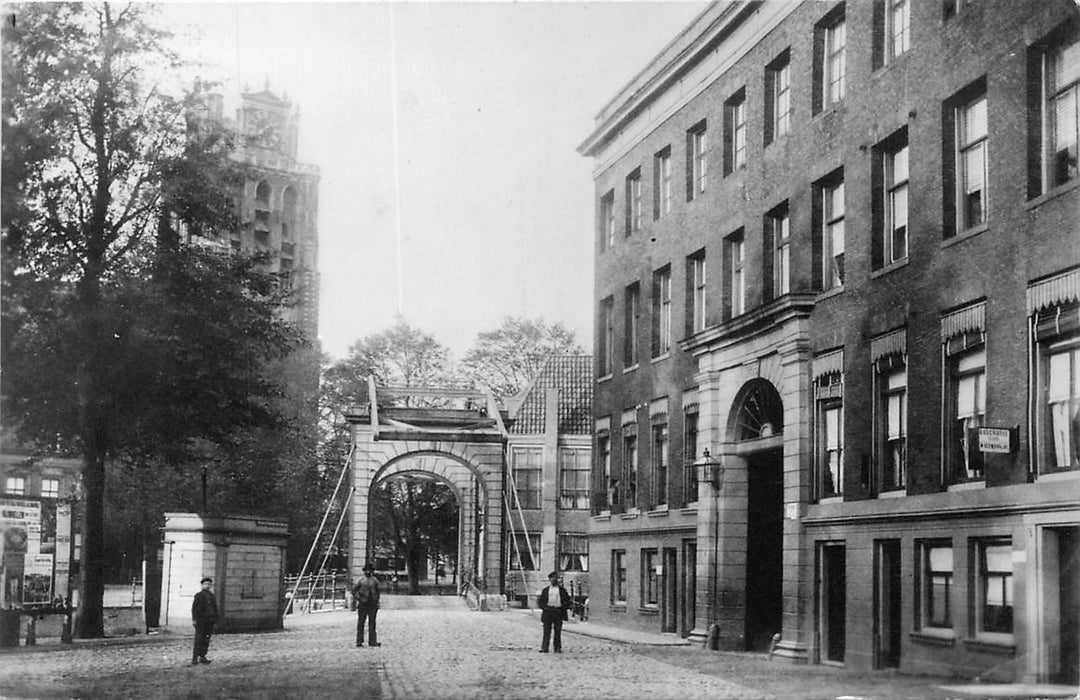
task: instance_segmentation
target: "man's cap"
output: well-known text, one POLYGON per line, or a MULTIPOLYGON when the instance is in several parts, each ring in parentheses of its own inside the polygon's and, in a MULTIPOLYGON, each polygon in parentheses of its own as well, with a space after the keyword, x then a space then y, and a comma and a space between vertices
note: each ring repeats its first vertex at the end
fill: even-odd
POLYGON ((548 578, 556 578, 560 575, 558 571, 551 571, 553 572, 549 573, 548 578))
POLYGON ((205 583, 209 582, 212 583, 212 578, 207 576, 208 577, 203 577, 200 581, 200 583, 205 583))

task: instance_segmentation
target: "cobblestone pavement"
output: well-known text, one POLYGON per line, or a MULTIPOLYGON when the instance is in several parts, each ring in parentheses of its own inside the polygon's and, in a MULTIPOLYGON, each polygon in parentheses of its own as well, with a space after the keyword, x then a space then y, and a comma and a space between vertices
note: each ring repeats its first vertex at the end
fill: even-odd
POLYGON ((191 636, 165 634, 83 642, 70 646, 51 644, 0 650, 0 698, 360 698, 385 699, 604 698, 944 698, 948 695, 932 679, 846 673, 840 668, 793 666, 747 654, 720 654, 693 647, 633 645, 577 633, 570 624, 564 633, 564 654, 538 654, 540 627, 535 617, 524 612, 484 613, 470 612, 459 598, 389 598, 379 616, 380 648, 354 648, 355 614, 342 611, 289 617, 284 632, 216 635, 210 649, 211 666, 190 666, 191 636))

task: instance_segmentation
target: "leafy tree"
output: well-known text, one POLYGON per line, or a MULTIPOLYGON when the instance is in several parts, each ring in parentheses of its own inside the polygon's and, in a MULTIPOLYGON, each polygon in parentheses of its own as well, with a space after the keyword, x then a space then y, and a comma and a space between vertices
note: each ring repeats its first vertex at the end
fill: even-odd
POLYGON ((471 381, 480 386, 488 387, 501 399, 515 395, 525 388, 528 382, 537 374, 547 357, 552 354, 579 354, 583 352, 576 340, 574 333, 561 323, 548 323, 543 318, 533 319, 506 316, 497 329, 479 333, 473 346, 465 355, 462 361, 462 368, 471 381))
POLYGON ((369 496, 374 515, 370 535, 376 550, 387 549, 404 554, 409 581, 408 592, 414 595, 419 594, 419 573, 426 558, 442 559, 444 555, 451 555, 456 566, 458 527, 458 505, 451 488, 432 479, 410 476, 392 477, 383 482, 369 496))
POLYGON ((303 341, 294 328, 280 319, 279 309, 287 300, 275 275, 266 272, 263 260, 185 244, 169 225, 176 216, 192 229, 208 232, 233 226, 220 197, 198 183, 229 183, 228 143, 192 129, 186 119, 195 98, 174 97, 148 79, 176 67, 175 58, 145 5, 32 3, 16 6, 5 24, 3 128, 4 342, 5 370, 0 381, 8 420, 14 419, 23 438, 67 445, 82 456, 83 518, 82 603, 76 625, 80 637, 102 637, 105 546, 106 465, 112 460, 146 470, 190 463, 206 454, 193 437, 209 443, 216 454, 228 456, 239 431, 281 427, 280 388, 264 371, 269 361, 283 357, 303 341))

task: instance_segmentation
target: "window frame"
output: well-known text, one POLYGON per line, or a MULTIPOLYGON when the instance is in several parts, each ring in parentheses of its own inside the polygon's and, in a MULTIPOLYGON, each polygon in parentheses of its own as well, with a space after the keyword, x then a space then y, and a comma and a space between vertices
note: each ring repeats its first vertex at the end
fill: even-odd
POLYGON ((659 577, 656 572, 656 568, 659 557, 659 550, 655 548, 642 548, 641 553, 641 608, 646 609, 659 609, 660 587, 659 577))
POLYGON ((844 265, 846 246, 846 232, 845 227, 846 209, 844 177, 842 170, 819 185, 821 200, 821 221, 819 225, 821 230, 821 272, 819 283, 823 291, 844 288, 844 265), (836 251, 837 231, 840 238, 839 254, 836 251), (835 210, 839 199, 839 213, 835 210))
POLYGON ((964 348, 950 352, 950 342, 943 343, 945 380, 943 384, 943 454, 946 484, 983 481, 985 477, 985 462, 977 447, 977 440, 972 437, 974 432, 986 422, 987 377, 985 340, 981 333, 964 334, 951 340, 964 343, 964 348), (971 414, 959 415, 962 405, 961 392, 968 383, 973 383, 971 414), (973 338, 970 346, 966 344, 969 337, 973 338))
POLYGON ((878 492, 901 491, 907 488, 908 365, 906 355, 898 354, 886 355, 877 361, 874 373, 875 393, 875 407, 878 417, 876 421, 875 449, 878 492), (891 436, 891 415, 894 405, 899 413, 896 423, 899 433, 896 437, 891 436))
POLYGON ((916 540, 918 570, 917 581, 918 606, 916 610, 916 629, 920 631, 951 631, 955 629, 953 598, 955 593, 956 559, 955 548, 951 539, 916 540), (947 556, 941 555, 935 563, 934 552, 947 552, 947 556), (934 591, 941 591, 939 596, 934 591))
POLYGON ((742 87, 724 103, 724 138, 725 142, 724 165, 724 176, 730 175, 746 166, 747 126, 746 121, 746 89, 742 87))
POLYGON ((827 109, 839 103, 844 99, 846 91, 846 22, 843 6, 840 6, 839 14, 833 13, 821 24, 822 42, 822 76, 820 100, 823 109, 827 109))
POLYGON ((615 202, 614 189, 607 191, 600 199, 599 216, 600 251, 604 252, 613 248, 615 244, 615 202))
POLYGON ((639 452, 638 445, 637 424, 633 423, 623 427, 622 454, 624 479, 623 483, 626 495, 625 500, 628 508, 638 508, 639 493, 637 484, 639 473, 639 452))
POLYGON ((790 70, 790 48, 783 51, 766 66, 765 73, 765 122, 764 145, 767 146, 790 133, 793 110, 791 99, 790 70))
POLYGON ((726 266, 729 273, 729 283, 727 289, 725 304, 728 319, 732 319, 741 315, 747 311, 746 288, 745 251, 746 245, 744 229, 739 229, 725 238, 726 266))
POLYGON ((1037 360, 1041 378, 1037 387, 1037 422, 1039 474, 1061 473, 1080 469, 1080 428, 1076 428, 1077 418, 1080 414, 1080 333, 1073 332, 1056 337, 1044 339, 1037 343, 1037 360), (1055 376, 1055 369, 1067 372, 1067 380, 1063 381, 1055 376), (1063 384, 1067 386, 1067 394, 1059 393, 1063 384), (1064 411, 1056 410, 1056 406, 1065 406, 1064 411), (1062 431, 1062 424, 1068 427, 1062 431))
POLYGON ((55 478, 44 477, 41 479, 40 494, 42 498, 59 498, 61 482, 61 479, 55 478), (47 488, 47 484, 56 487, 54 488, 47 488))
POLYGON ((589 503, 591 466, 591 457, 589 449, 585 447, 559 446, 558 451, 559 485, 559 510, 589 510, 589 503), (573 454, 573 466, 569 467, 567 458, 573 454), (575 482, 568 485, 568 481, 575 482))
POLYGON ((669 263, 653 272, 653 286, 652 359, 658 359, 669 354, 672 347, 672 306, 671 283, 671 267, 669 263))
POLYGON ((541 532, 513 532, 515 545, 508 548, 508 571, 541 571, 543 567, 542 554, 542 544, 543 540, 541 532), (531 553, 528 547, 522 548, 522 538, 524 538, 532 548, 531 553), (529 557, 531 566, 525 566, 523 557, 529 557))
POLYGON ((768 249, 766 259, 770 262, 769 269, 765 272, 772 278, 769 282, 770 299, 775 299, 791 293, 791 247, 790 214, 788 203, 785 201, 768 212, 765 217, 768 249))
POLYGON ((668 502, 668 480, 670 457, 670 437, 668 424, 664 415, 664 421, 653 421, 650 427, 651 440, 650 445, 651 449, 654 493, 653 506, 666 506, 668 502))
POLYGON ((1011 641, 1015 632, 1015 568, 1012 561, 1012 541, 1009 537, 979 538, 973 541, 972 589, 976 594, 972 597, 973 613, 971 617, 973 626, 973 636, 1003 641, 1011 641), (1000 582, 1001 604, 1003 621, 994 620, 988 612, 990 597, 1000 582), (990 549, 998 550, 996 559, 1006 558, 1010 565, 1006 574, 1003 569, 989 570, 988 553, 990 549))
POLYGON ((884 52, 883 57, 886 64, 893 62, 908 51, 910 47, 910 0, 887 0, 885 10, 884 52), (897 21, 898 10, 902 17, 902 21, 897 21))
POLYGON ((654 220, 658 220, 670 213, 672 209, 671 156, 671 149, 670 144, 654 154, 654 220))
POLYGON ((687 335, 691 335, 707 328, 707 266, 705 249, 701 249, 687 257, 686 267, 687 271, 687 280, 686 329, 687 335))
POLYGON ((843 496, 845 475, 844 456, 843 372, 828 372, 814 378, 815 414, 817 418, 815 435, 817 446, 815 450, 815 488, 819 499, 843 496), (829 413, 836 413, 837 442, 834 450, 830 448, 829 433, 829 413), (836 460, 830 459, 835 451, 836 460), (828 487, 830 478, 832 482, 832 488, 828 487))
POLYGON ((626 550, 620 549, 612 549, 611 554, 612 559, 611 568, 610 595, 610 603, 614 606, 626 606, 627 602, 627 585, 626 550))
POLYGON ((706 191, 707 185, 708 159, 708 144, 707 121, 703 119, 687 131, 687 202, 693 201, 706 191))
POLYGON ((625 235, 629 236, 636 232, 641 230, 643 223, 642 184, 641 167, 636 167, 626 176, 626 214, 625 235))
POLYGON ((683 431, 684 439, 683 444, 684 470, 683 486, 684 490, 683 501, 686 505, 698 503, 698 483, 695 465, 699 441, 699 415, 698 404, 684 408, 683 417, 683 431))
POLYGON ((11 495, 26 496, 26 479, 24 476, 10 475, 5 477, 5 486, 4 493, 11 495))
POLYGON ((990 205, 988 193, 989 178, 988 125, 988 101, 985 91, 955 108, 955 137, 954 162, 956 166, 955 189, 954 193, 956 218, 955 230, 959 233, 987 224, 990 214, 990 205), (980 105, 983 112, 981 133, 968 134, 969 114, 980 105), (973 189, 972 171, 968 156, 976 153, 980 154, 981 163, 978 167, 981 186, 977 189, 973 189), (974 191, 978 193, 980 205, 977 218, 972 212, 970 199, 974 191))
POLYGON ((543 446, 513 445, 511 449, 511 472, 519 505, 524 510, 540 510, 542 503, 543 481, 543 446), (524 465, 519 465, 519 455, 527 455, 531 456, 538 455, 535 465, 531 460, 524 465), (528 473, 524 487, 518 475, 528 473), (529 498, 535 493, 535 499, 529 498))
POLYGON ((873 269, 878 270, 905 263, 910 253, 910 210, 909 203, 910 181, 910 153, 907 127, 904 126, 874 147, 874 192, 873 221, 874 234, 873 249, 873 269), (897 232, 902 229, 902 252, 898 255, 897 244, 897 232), (904 225, 898 227, 898 213, 902 209, 904 225), (899 168, 901 162, 904 168, 899 168))
POLYGON ((589 572, 589 550, 587 533, 565 532, 559 532, 557 536, 557 567, 559 571, 589 572), (566 557, 570 557, 567 561, 566 557))
POLYGON ((638 337, 640 332, 640 283, 636 281, 625 287, 624 298, 624 332, 623 355, 624 370, 635 366, 639 363, 638 337))
POLYGON ((597 340, 597 366, 598 376, 602 378, 611 376, 613 372, 614 358, 614 295, 609 295, 601 300, 599 312, 597 340))

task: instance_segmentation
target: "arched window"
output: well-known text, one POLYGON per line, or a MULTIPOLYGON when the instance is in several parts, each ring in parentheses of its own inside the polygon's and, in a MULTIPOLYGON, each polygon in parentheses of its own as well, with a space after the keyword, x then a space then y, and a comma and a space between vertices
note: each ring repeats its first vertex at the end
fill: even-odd
POLYGON ((256 188, 255 197, 255 211, 254 230, 257 238, 265 241, 269 234, 270 228, 270 209, 271 187, 266 181, 260 181, 256 188))
POLYGON ((296 227, 298 211, 298 196, 294 187, 288 187, 283 191, 282 210, 282 238, 285 239, 289 238, 296 227))
POLYGON ((738 441, 762 438, 783 433, 783 407, 781 397, 773 385, 767 380, 758 378, 749 381, 742 391, 742 396, 735 413, 734 436, 738 441))

